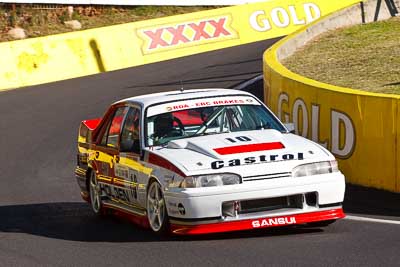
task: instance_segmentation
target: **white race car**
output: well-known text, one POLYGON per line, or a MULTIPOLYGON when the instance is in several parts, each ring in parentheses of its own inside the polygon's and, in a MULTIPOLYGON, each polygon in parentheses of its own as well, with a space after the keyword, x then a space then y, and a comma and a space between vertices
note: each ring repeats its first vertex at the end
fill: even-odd
POLYGON ((111 210, 130 215, 135 222, 149 227, 156 233, 199 234, 301 224, 324 226, 345 216, 342 209, 345 189, 345 178, 339 170, 334 156, 324 148, 309 140, 291 133, 266 106, 252 95, 242 91, 223 89, 203 89, 160 93, 128 98, 112 104, 103 118, 83 121, 80 126, 78 141, 78 165, 75 172, 83 199, 88 201, 96 215, 111 210))

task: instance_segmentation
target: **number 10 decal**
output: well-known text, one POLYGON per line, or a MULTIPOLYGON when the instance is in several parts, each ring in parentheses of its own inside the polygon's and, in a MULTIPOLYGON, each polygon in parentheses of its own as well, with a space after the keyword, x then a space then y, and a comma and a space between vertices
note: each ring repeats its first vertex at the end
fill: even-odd
POLYGON ((231 143, 242 142, 247 142, 252 141, 252 139, 246 136, 239 136, 237 137, 231 138, 227 138, 225 139, 231 142, 231 143))

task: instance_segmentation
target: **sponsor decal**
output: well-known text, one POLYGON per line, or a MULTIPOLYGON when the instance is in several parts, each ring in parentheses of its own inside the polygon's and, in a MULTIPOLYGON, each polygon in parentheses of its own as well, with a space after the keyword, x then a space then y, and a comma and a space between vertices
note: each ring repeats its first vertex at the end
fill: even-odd
POLYGON ((177 207, 177 203, 170 201, 167 202, 169 206, 173 207, 177 207))
POLYGON ((112 199, 115 199, 127 202, 129 202, 133 201, 134 197, 133 192, 130 190, 129 190, 122 188, 113 186, 106 184, 100 183, 100 188, 103 195, 106 195, 112 199))
POLYGON ((304 158, 304 153, 300 152, 296 154, 293 154, 289 153, 280 155, 278 154, 263 155, 247 157, 243 159, 220 160, 212 162, 211 164, 211 168, 214 169, 220 169, 226 167, 231 167, 245 165, 274 162, 278 161, 291 160, 303 160, 304 158))
POLYGON ((170 201, 167 202, 168 206, 167 204, 168 208, 168 213, 171 215, 178 215, 179 213, 177 207, 178 206, 177 203, 170 201))
POLYGON ((118 163, 115 163, 114 168, 116 177, 124 178, 124 179, 128 180, 129 176, 129 168, 125 166, 118 163))
POLYGON ((197 108, 217 106, 238 105, 261 105, 259 102, 250 97, 246 96, 231 96, 229 97, 216 97, 199 99, 191 100, 187 100, 153 106, 148 109, 148 117, 156 115, 167 112, 172 112, 177 111, 197 108))
POLYGON ((168 210, 168 214, 171 215, 177 215, 180 213, 178 211, 172 208, 169 208, 168 210))
POLYGON ((321 124, 320 126, 321 121, 324 127, 328 126, 326 122, 320 120, 321 106, 313 103, 309 107, 303 99, 299 98, 295 99, 291 104, 292 101, 287 93, 283 92, 278 97, 277 115, 281 120, 286 122, 293 121, 295 126, 295 133, 304 137, 311 137, 310 139, 328 149, 338 158, 350 158, 355 149, 356 143, 356 136, 355 127, 351 117, 344 112, 332 109, 330 111, 330 138, 324 139, 321 140, 320 136, 321 124))
POLYGON ((78 157, 78 161, 82 163, 88 163, 88 154, 86 153, 79 153, 78 157))
POLYGON ((178 210, 181 215, 185 215, 186 213, 185 209, 183 205, 184 204, 179 203, 178 206, 178 210))
POLYGON ((183 22, 181 23, 164 25, 156 27, 143 28, 137 30, 137 34, 143 41, 142 51, 144 55, 154 53, 161 52, 174 49, 187 47, 222 41, 229 39, 234 39, 238 38, 238 34, 230 25, 232 20, 231 15, 224 15, 218 17, 204 18, 197 20, 183 22))
POLYGON ((100 173, 102 174, 111 176, 110 173, 111 175, 111 171, 109 163, 103 162, 98 162, 98 164, 100 168, 100 173))
POLYGON ((178 104, 166 107, 167 111, 172 111, 183 110, 193 108, 223 105, 236 105, 245 104, 245 101, 241 99, 228 99, 224 100, 204 101, 199 102, 178 104))
POLYGON ((249 23, 253 29, 259 32, 265 32, 270 31, 273 27, 280 28, 285 28, 291 25, 305 25, 312 22, 321 17, 321 11, 317 4, 311 3, 304 3, 302 7, 291 5, 284 7, 278 7, 274 8, 270 11, 260 10, 253 12, 249 19, 249 23), (302 12, 305 15, 301 15, 302 12))
POLYGON ((276 218, 269 218, 257 220, 252 221, 252 227, 255 228, 265 227, 281 225, 285 225, 296 224, 296 218, 294 217, 280 217, 276 218))

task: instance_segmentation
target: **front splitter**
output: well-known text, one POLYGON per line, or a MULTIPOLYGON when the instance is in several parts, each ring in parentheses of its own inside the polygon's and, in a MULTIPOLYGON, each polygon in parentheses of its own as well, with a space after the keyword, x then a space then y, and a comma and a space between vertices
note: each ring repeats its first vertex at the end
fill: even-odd
POLYGON ((308 223, 326 221, 340 219, 345 217, 345 215, 342 208, 337 208, 333 209, 314 212, 272 217, 266 217, 254 219, 250 219, 213 223, 190 225, 186 225, 175 223, 171 225, 171 232, 175 234, 186 235, 190 235, 205 234, 226 232, 274 227, 305 224, 308 223))

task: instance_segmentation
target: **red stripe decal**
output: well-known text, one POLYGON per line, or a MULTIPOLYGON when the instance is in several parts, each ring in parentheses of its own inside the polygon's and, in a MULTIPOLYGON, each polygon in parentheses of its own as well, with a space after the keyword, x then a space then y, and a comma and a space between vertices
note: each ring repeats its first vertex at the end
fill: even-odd
POLYGON ((285 148, 283 144, 279 142, 272 142, 270 143, 263 143, 257 144, 243 145, 227 147, 219 148, 214 149, 214 151, 221 155, 225 155, 243 153, 260 151, 271 150, 281 149, 285 148))
POLYGON ((217 223, 207 224, 189 225, 171 224, 171 231, 176 234, 185 235, 207 234, 214 233, 235 231, 255 229, 274 227, 309 223, 314 222, 340 219, 346 217, 342 209, 342 208, 328 210, 308 213, 307 213, 275 217, 270 217, 255 219, 251 219, 236 221, 217 223))
POLYGON ((177 167, 167 160, 153 153, 149 153, 148 162, 149 163, 156 165, 174 172, 183 177, 186 177, 186 175, 177 167))

